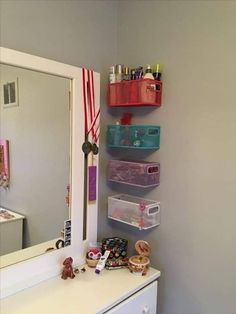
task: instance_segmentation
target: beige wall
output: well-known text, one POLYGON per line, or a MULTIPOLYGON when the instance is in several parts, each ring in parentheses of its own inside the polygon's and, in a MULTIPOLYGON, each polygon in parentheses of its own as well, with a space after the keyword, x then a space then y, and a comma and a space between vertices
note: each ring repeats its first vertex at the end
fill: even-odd
POLYGON ((114 233, 134 240, 142 238, 150 242, 152 249, 151 261, 153 265, 162 271, 159 293, 159 314, 236 314, 236 308, 236 249, 235 207, 236 191, 236 90, 235 86, 236 68, 235 64, 236 48, 236 1, 120 1, 119 5, 118 24, 118 62, 134 66, 162 62, 164 84, 163 107, 155 110, 135 110, 135 122, 156 123, 161 125, 161 149, 146 158, 161 163, 161 185, 146 195, 150 198, 160 200, 162 206, 161 225, 152 231, 144 233, 133 233, 130 228, 122 227, 122 233, 118 224, 112 224, 114 233))

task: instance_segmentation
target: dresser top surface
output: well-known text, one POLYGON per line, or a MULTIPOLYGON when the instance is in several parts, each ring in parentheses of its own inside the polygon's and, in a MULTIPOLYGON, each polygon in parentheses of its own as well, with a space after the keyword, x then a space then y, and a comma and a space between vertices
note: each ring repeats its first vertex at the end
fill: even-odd
POLYGON ((18 220, 23 220, 25 217, 24 216, 17 213, 9 210, 2 207, 0 207, 0 223, 7 223, 18 220))
POLYGON ((103 270, 100 275, 95 274, 94 269, 88 269, 86 266, 86 272, 80 273, 73 279, 62 280, 59 276, 41 283, 33 287, 29 288, 14 295, 1 300, 0 309, 0 314, 25 314, 40 313, 49 314, 53 313, 74 314, 97 314, 102 313, 131 295, 153 281, 159 278, 160 272, 152 268, 149 269, 147 275, 143 276, 137 276, 131 273, 127 269, 109 270, 103 270))

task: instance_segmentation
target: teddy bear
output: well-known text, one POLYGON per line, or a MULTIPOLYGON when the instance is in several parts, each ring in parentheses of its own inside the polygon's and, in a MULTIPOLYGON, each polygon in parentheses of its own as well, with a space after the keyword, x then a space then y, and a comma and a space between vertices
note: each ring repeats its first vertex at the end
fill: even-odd
POLYGON ((65 280, 69 277, 69 278, 73 279, 75 276, 73 271, 72 262, 73 264, 73 259, 70 257, 69 257, 65 259, 63 263, 64 267, 62 273, 61 278, 65 280))

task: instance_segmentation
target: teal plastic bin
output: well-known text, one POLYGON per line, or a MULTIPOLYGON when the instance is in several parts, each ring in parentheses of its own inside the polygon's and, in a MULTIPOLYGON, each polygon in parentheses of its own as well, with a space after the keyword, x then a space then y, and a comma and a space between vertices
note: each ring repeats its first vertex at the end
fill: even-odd
POLYGON ((156 149, 156 150, 160 148, 160 126, 156 125, 108 125, 107 130, 107 143, 108 147, 122 147, 140 149, 156 149))

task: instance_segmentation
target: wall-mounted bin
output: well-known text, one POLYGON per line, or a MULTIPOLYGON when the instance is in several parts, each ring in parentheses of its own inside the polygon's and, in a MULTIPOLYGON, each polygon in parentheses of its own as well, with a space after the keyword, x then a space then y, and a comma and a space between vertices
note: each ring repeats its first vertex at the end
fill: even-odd
POLYGON ((139 80, 121 81, 121 82, 109 84, 108 87, 108 105, 113 107, 116 106, 161 106, 162 86, 162 82, 150 79, 141 79, 139 80))
POLYGON ((134 186, 138 186, 143 188, 147 188, 159 185, 160 179, 160 164, 156 162, 134 161, 114 160, 110 160, 108 166, 108 180, 120 183, 134 186))
POLYGON ((121 147, 141 149, 159 149, 160 145, 160 126, 154 125, 108 125, 107 130, 107 143, 108 147, 121 147))
POLYGON ((145 199, 122 194, 114 196, 108 197, 108 218, 139 228, 140 230, 144 229, 148 229, 156 226, 160 224, 160 202, 145 199))

